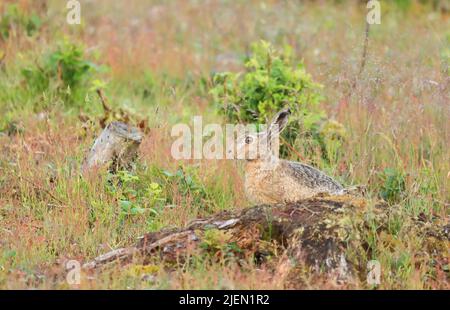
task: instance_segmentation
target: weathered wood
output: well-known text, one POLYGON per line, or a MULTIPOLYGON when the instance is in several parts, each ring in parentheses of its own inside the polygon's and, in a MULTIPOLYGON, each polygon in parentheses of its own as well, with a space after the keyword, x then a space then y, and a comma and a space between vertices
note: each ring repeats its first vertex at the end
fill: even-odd
POLYGON ((88 269, 96 268, 97 267, 101 265, 105 265, 105 264, 119 260, 122 258, 128 258, 136 252, 136 248, 131 247, 129 248, 121 248, 111 251, 100 256, 96 258, 91 262, 87 263, 83 265, 83 268, 88 269))
POLYGON ((130 262, 134 255, 138 255, 144 258, 153 258, 157 257, 172 264, 182 262, 188 250, 199 248, 205 249, 204 245, 211 241, 211 232, 219 233, 221 241, 230 244, 234 244, 239 250, 239 254, 244 256, 251 255, 260 259, 273 254, 276 248, 286 251, 290 255, 304 257, 307 263, 318 270, 324 267, 329 270, 337 270, 339 278, 351 278, 352 265, 345 256, 345 245, 349 234, 358 234, 358 225, 363 225, 361 217, 349 215, 358 213, 358 209, 365 207, 365 201, 350 196, 326 198, 316 198, 293 204, 272 206, 266 205, 258 206, 235 212, 223 212, 212 216, 206 219, 197 219, 188 224, 186 228, 164 230, 142 236, 135 247, 118 249, 97 258, 83 266, 87 269, 91 269, 101 267, 113 261, 125 263, 130 262))
MULTIPOLYGON (((141 237, 135 246, 112 251, 84 265, 85 269, 91 270, 114 263, 128 264, 135 258, 141 259, 144 264, 155 260, 161 260, 172 266, 183 263, 185 258, 197 251, 211 253, 215 256, 226 255, 220 251, 238 249, 234 254, 236 258, 253 257, 262 263, 266 257, 273 257, 283 252, 293 263, 297 262, 315 272, 325 272, 341 283, 352 282, 359 277, 365 277, 367 260, 370 260, 370 247, 365 242, 365 236, 373 225, 386 235, 388 219, 397 209, 387 207, 383 204, 377 204, 369 209, 366 200, 345 194, 345 196, 319 197, 292 204, 271 206, 264 205, 233 212, 223 212, 204 219, 196 219, 181 229, 168 229, 157 232, 148 233, 141 237)), ((433 245, 433 249, 426 249, 435 256, 444 255, 449 245, 449 235, 445 225, 438 221, 432 225, 415 220, 414 233, 435 241, 424 243, 433 245)), ((290 276, 294 281, 299 281, 297 277, 300 272, 296 272, 294 267, 290 276)))
POLYGON ((129 168, 130 163, 134 160, 137 155, 137 151, 142 140, 142 133, 136 128, 120 122, 112 122, 107 126, 95 141, 83 165, 82 169, 83 173, 88 171, 95 167, 107 166, 111 170, 116 171, 119 169, 125 169, 129 168))

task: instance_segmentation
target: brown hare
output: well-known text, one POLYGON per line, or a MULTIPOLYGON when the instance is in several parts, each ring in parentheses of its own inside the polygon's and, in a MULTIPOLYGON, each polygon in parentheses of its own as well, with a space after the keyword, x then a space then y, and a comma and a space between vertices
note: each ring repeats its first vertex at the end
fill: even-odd
POLYGON ((239 152, 243 153, 245 160, 245 190, 248 197, 253 203, 262 204, 271 204, 293 202, 310 198, 322 194, 341 195, 345 193, 343 186, 319 170, 308 165, 296 162, 278 159, 279 139, 280 132, 286 127, 290 113, 289 109, 279 111, 266 131, 257 133, 246 133, 238 138, 237 148, 239 152))

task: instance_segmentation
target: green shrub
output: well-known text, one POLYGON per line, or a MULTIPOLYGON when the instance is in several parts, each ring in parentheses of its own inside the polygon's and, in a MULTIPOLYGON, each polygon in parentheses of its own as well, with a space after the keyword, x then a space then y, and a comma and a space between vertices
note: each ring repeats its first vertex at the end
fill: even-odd
POLYGON ((88 90, 88 85, 93 72, 99 72, 101 68, 93 63, 85 59, 83 47, 75 44, 65 41, 58 46, 56 50, 44 57, 41 65, 35 65, 22 69, 22 74, 29 89, 37 93, 48 91, 51 86, 55 87, 57 91, 64 94, 65 98, 68 103, 81 102, 88 90))
POLYGON ((29 36, 30 36, 37 32, 40 28, 42 24, 41 18, 35 13, 29 14, 22 12, 16 4, 11 4, 6 6, 6 8, 0 16, 0 37, 5 40, 9 38, 12 28, 23 31, 29 36))
MULTIPOLYGON (((282 52, 276 51, 269 43, 263 41, 252 46, 252 55, 246 63, 246 71, 242 73, 236 73, 226 72, 215 75, 213 81, 214 87, 209 91, 220 112, 225 115, 228 121, 234 122, 266 124, 276 112, 286 107, 291 109, 290 123, 281 136, 291 145, 301 144, 296 142, 302 139, 309 139, 322 150, 323 157, 328 159, 328 152, 337 150, 343 137, 341 133, 345 130, 342 125, 336 126, 326 126, 325 131, 323 124, 327 114, 319 107, 322 97, 319 91, 322 86, 314 82, 311 77, 306 71, 302 62, 295 64, 292 55, 292 49, 287 45, 282 52), (327 147, 326 143, 332 140, 332 147, 327 147), (334 134, 329 131, 334 128, 338 128, 334 134), (304 127, 300 131, 300 124, 304 127)), ((283 144, 281 150, 281 155, 285 156, 289 151, 283 144)), ((312 148, 305 151, 313 152, 312 148)))
POLYGON ((227 72, 219 74, 214 77, 214 88, 210 91, 219 107, 225 114, 230 121, 253 122, 264 123, 277 112, 288 105, 295 112, 300 112, 304 113, 305 124, 310 124, 317 120, 323 113, 316 108, 322 97, 316 92, 321 86, 313 82, 310 76, 306 71, 302 63, 294 67, 292 62, 291 49, 286 47, 282 54, 273 49, 269 43, 263 41, 253 45, 253 55, 246 63, 247 71, 243 74, 227 72))
POLYGON ((159 173, 161 181, 165 188, 172 189, 176 188, 176 193, 172 191, 168 192, 168 201, 173 204, 177 203, 177 199, 181 198, 184 200, 188 195, 194 200, 189 203, 197 205, 208 205, 206 202, 210 201, 209 200, 207 191, 205 187, 202 183, 198 178, 194 171, 188 167, 184 168, 180 167, 177 171, 173 172, 166 170, 160 170, 159 173))
POLYGON ((406 187, 405 182, 405 177, 403 173, 395 169, 391 168, 386 168, 380 175, 382 183, 380 194, 383 199, 390 203, 394 203, 399 201, 401 199, 406 187))
POLYGON ((119 207, 119 215, 122 220, 127 217, 144 214, 151 216, 159 214, 166 201, 161 185, 156 182, 147 183, 139 176, 133 173, 126 171, 119 171, 117 175, 111 174, 108 177, 107 190, 112 194, 117 195, 119 207))

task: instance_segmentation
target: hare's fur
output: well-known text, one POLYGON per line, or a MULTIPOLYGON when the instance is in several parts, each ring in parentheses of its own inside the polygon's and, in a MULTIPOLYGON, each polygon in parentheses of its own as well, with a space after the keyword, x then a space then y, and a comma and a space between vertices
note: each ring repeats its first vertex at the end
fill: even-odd
POLYGON ((266 139, 269 152, 259 152, 255 159, 247 159, 245 163, 245 191, 248 197, 252 202, 260 204, 273 204, 291 202, 307 199, 321 194, 340 195, 345 193, 343 186, 319 170, 308 165, 297 162, 289 161, 276 158, 273 154, 275 151, 272 146, 272 141, 277 138, 279 133, 287 125, 287 118, 290 113, 288 109, 278 113, 267 132, 256 134, 250 140, 247 135, 245 141, 241 145, 248 152, 252 144, 261 143, 260 139, 266 139))
POLYGON ((257 160, 245 162, 245 189, 247 197, 254 203, 263 204, 272 204, 290 202, 295 202, 313 197, 323 193, 326 194, 340 195, 344 193, 344 188, 330 177, 318 170, 310 166, 301 163, 283 160, 279 160, 277 164, 269 169, 264 168, 265 163, 257 160))

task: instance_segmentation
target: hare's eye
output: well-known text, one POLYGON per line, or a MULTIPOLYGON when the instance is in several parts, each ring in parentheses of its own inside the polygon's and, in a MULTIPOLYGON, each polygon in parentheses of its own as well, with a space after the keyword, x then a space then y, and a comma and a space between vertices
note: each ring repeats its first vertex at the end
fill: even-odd
POLYGON ((248 144, 252 143, 253 139, 252 137, 248 136, 245 138, 245 143, 248 144))

